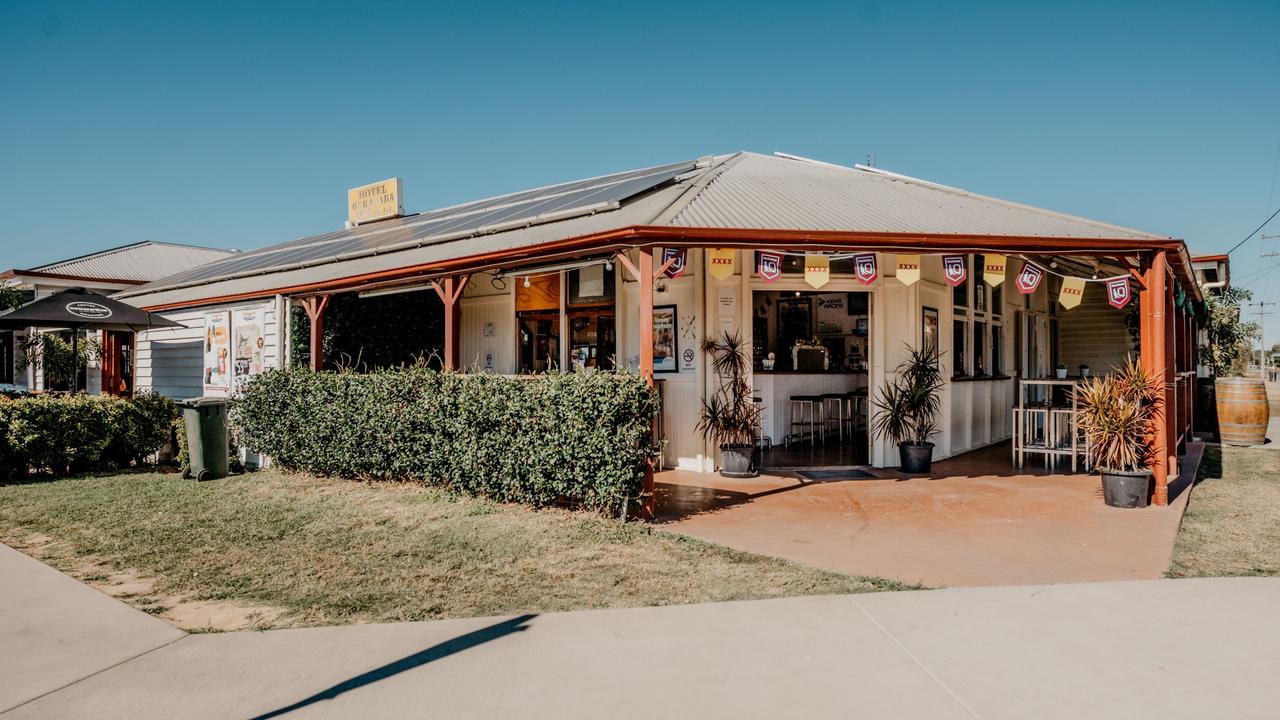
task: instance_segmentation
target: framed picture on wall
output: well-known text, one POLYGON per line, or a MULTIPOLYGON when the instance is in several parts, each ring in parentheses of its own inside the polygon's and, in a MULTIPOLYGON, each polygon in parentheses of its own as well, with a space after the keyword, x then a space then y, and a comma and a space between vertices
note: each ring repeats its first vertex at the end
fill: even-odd
POLYGON ((653 339, 654 373, 679 373, 679 351, 677 309, 675 305, 654 306, 653 317, 653 339))
POLYGON ((935 308, 923 306, 922 311, 921 344, 921 348, 928 350, 930 354, 937 358, 939 353, 939 336, 940 328, 939 311, 935 308))

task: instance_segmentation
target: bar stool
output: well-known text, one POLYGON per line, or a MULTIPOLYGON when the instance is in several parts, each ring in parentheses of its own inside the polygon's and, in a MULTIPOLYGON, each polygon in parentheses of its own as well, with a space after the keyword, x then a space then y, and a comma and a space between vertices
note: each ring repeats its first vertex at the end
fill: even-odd
POLYGON ((820 395, 791 395, 790 399, 790 423, 784 445, 789 446, 790 437, 805 437, 812 444, 818 435, 817 431, 821 431, 823 440, 825 443, 825 422, 823 414, 823 403, 820 395), (807 434, 793 432, 797 426, 808 429, 807 434))
POLYGON ((824 430, 834 422, 838 439, 842 444, 844 437, 845 426, 850 420, 850 413, 851 403, 846 393, 826 393, 821 395, 824 419, 824 430))
POLYGON ((846 395, 851 404, 851 413, 850 422, 851 432, 861 430, 865 430, 869 415, 869 403, 868 392, 866 388, 862 388, 851 392, 846 395))
MULTIPOLYGON (((773 441, 770 435, 765 434, 762 432, 760 439, 760 444, 766 448, 771 450, 773 441)), ((762 398, 757 396, 752 398, 753 403, 758 409, 762 404, 762 398)))

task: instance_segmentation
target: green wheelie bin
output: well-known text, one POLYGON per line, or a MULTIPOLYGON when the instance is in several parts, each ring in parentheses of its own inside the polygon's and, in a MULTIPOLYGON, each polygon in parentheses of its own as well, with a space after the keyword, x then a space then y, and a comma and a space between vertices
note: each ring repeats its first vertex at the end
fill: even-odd
POLYGON ((179 402, 184 420, 188 453, 188 465, 184 472, 184 477, 197 479, 201 481, 222 478, 228 475, 227 401, 223 398, 201 397, 179 402))

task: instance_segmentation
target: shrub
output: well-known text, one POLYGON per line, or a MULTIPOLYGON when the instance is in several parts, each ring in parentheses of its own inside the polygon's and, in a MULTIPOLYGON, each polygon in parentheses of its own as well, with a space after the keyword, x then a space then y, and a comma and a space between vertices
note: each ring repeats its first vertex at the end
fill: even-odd
POLYGON ((253 380, 243 398, 232 405, 231 423, 243 444, 286 468, 349 478, 408 479, 447 486, 497 500, 541 505, 567 501, 593 510, 617 510, 623 502, 640 497, 645 467, 654 450, 649 428, 657 409, 657 394, 636 375, 621 373, 571 373, 518 377, 441 373, 421 366, 370 373, 316 373, 301 368, 269 371, 253 380))
POLYGON ((109 396, 69 395, 41 395, 0 402, 0 476, 21 476, 32 470, 60 474, 126 466, 157 450, 164 442, 176 410, 172 402, 159 396, 144 393, 128 399, 109 396))

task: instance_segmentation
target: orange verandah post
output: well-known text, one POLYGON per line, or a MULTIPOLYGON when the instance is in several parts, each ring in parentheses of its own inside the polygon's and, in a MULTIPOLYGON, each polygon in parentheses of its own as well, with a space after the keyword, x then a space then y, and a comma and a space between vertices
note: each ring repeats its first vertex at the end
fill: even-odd
POLYGON ((1143 368, 1161 384, 1164 402, 1162 410, 1153 427, 1154 483, 1153 504, 1167 506, 1170 471, 1176 472, 1176 451, 1170 447, 1171 428, 1176 412, 1173 406, 1176 401, 1171 383, 1176 379, 1170 368, 1169 331, 1172 295, 1169 291, 1166 251, 1160 250, 1155 252, 1143 273, 1143 286, 1140 292, 1140 361, 1143 368))
POLYGON ((460 366, 460 329, 461 325, 460 308, 460 297, 470 279, 469 273, 456 277, 448 277, 430 282, 444 306, 444 350, 443 365, 445 370, 456 371, 460 366))
MULTIPOLYGON (((639 333, 639 370, 641 378, 652 388, 654 383, 653 324, 653 293, 656 276, 661 274, 670 266, 671 261, 654 270, 654 252, 652 248, 638 248, 638 262, 633 264, 625 251, 617 252, 616 258, 625 271, 638 282, 639 333)), ((643 505, 645 517, 652 519, 655 515, 655 499, 654 464, 651 458, 646 464, 643 490, 644 498, 643 505)), ((656 428, 651 427, 651 432, 656 432, 656 428)))
POLYGON ((312 370, 318 372, 323 369, 323 348, 324 313, 330 298, 330 295, 318 295, 303 298, 301 304, 310 321, 309 349, 310 353, 310 366, 312 370))

